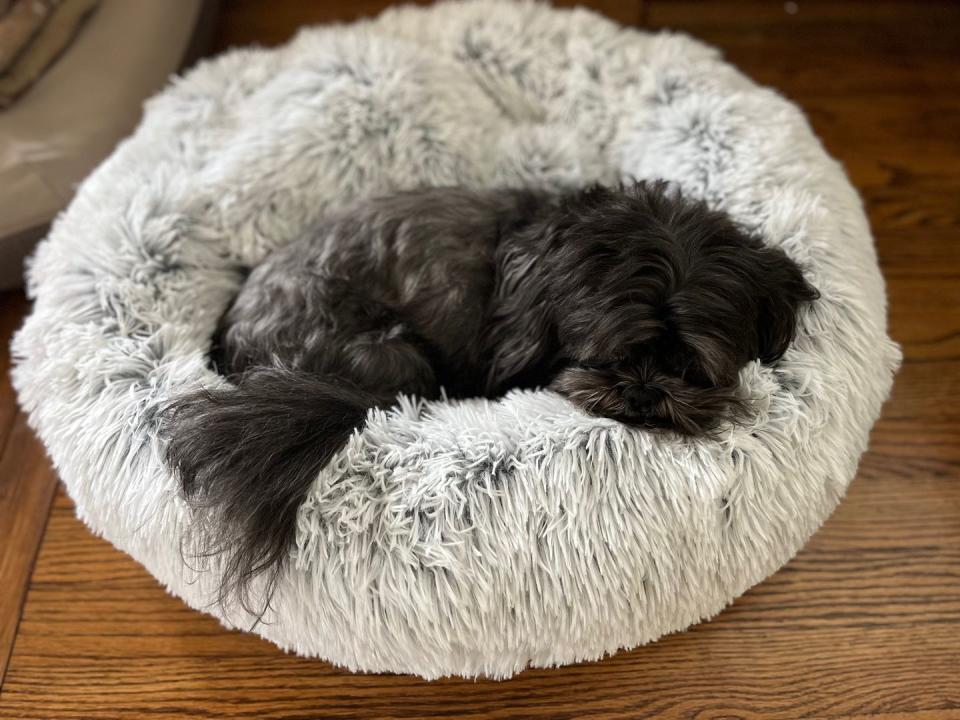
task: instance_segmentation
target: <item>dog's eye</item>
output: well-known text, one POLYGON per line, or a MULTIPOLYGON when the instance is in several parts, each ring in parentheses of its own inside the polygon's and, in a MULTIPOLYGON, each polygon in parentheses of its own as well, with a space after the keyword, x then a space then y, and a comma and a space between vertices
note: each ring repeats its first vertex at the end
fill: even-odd
POLYGON ((700 365, 694 358, 673 354, 662 359, 661 363, 661 367, 673 376, 680 378, 684 381, 693 385, 700 385, 705 379, 705 375, 700 365))
POLYGON ((703 368, 697 363, 690 363, 684 370, 681 375, 684 381, 696 386, 707 386, 711 384, 710 380, 703 368))
POLYGON ((592 370, 603 370, 611 368, 616 364, 616 360, 596 358, 589 358, 591 359, 584 360, 580 362, 581 367, 592 370))

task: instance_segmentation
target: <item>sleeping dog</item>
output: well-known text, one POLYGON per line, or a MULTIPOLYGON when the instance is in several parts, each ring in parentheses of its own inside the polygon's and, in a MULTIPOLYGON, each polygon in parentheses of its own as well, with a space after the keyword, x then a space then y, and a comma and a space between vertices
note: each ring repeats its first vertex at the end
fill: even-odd
POLYGON ((581 411, 653 431, 701 436, 749 411, 736 388, 740 369, 753 360, 772 364, 784 353, 795 334, 798 307, 818 296, 791 259, 737 227, 727 216, 669 191, 665 185, 640 183, 619 188, 596 187, 565 193, 515 189, 480 191, 451 187, 404 192, 367 201, 326 220, 302 238, 274 252, 251 272, 222 321, 214 343, 213 362, 233 384, 180 397, 164 413, 168 460, 177 471, 186 498, 208 511, 207 551, 225 554, 221 600, 235 591, 243 597, 252 578, 267 572, 272 587, 295 536, 297 510, 321 469, 364 421, 369 409, 392 405, 400 393, 425 397, 498 397, 511 388, 548 388, 564 396, 581 411))

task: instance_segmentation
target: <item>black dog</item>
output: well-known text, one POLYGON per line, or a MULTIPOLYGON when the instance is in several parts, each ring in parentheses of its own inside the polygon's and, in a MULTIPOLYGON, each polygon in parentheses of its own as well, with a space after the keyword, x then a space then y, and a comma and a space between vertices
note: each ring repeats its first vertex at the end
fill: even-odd
POLYGON ((186 497, 211 510, 210 552, 225 552, 226 568, 221 599, 265 570, 274 581, 293 540, 297 510, 320 470, 363 422, 369 408, 392 405, 400 392, 435 399, 443 386, 450 397, 499 396, 512 387, 548 387, 566 396, 582 410, 640 427, 700 435, 746 411, 737 393, 738 370, 754 358, 769 363, 781 357, 794 336, 798 306, 818 295, 788 256, 738 229, 727 216, 668 192, 663 184, 639 184, 625 188, 595 187, 562 195, 526 190, 473 191, 451 187, 408 192, 365 202, 352 211, 330 219, 309 236, 276 251, 253 270, 222 322, 214 350, 215 364, 236 386, 177 399, 167 412, 168 459, 178 470, 186 497))

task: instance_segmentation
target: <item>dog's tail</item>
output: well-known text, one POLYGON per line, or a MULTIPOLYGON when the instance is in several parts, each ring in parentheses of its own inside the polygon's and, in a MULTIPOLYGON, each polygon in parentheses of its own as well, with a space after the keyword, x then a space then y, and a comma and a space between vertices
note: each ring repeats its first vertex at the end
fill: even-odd
POLYGON ((162 412, 167 461, 178 473, 182 491, 191 504, 204 510, 197 551, 202 555, 222 555, 223 571, 218 600, 222 603, 234 596, 247 611, 263 614, 295 537, 297 512, 319 472, 349 438, 354 429, 363 426, 367 411, 384 401, 346 381, 275 367, 258 367, 243 374, 235 386, 195 392, 175 400, 162 412), (255 602, 260 612, 250 609, 249 582, 261 574, 267 578, 263 600, 255 602))

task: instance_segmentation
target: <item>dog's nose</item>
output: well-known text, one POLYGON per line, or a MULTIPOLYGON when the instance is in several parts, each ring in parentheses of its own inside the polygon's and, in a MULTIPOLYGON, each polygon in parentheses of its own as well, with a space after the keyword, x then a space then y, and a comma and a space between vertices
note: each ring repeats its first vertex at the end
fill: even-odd
POLYGON ((661 391, 648 385, 636 384, 627 387, 623 392, 623 396, 630 410, 634 412, 642 412, 650 409, 663 395, 661 391))

